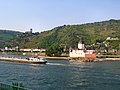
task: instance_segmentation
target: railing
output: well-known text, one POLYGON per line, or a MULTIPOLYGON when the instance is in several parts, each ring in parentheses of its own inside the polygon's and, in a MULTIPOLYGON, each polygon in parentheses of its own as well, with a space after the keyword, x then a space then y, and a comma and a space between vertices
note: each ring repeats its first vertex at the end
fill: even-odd
POLYGON ((11 84, 13 85, 9 85, 1 83, 0 84, 0 90, 30 90, 25 88, 24 88, 22 84, 20 83, 21 84, 15 83, 11 84))

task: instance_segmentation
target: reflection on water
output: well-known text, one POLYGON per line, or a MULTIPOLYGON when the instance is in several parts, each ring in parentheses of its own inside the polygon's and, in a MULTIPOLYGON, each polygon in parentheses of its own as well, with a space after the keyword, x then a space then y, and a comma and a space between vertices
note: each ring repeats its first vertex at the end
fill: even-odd
POLYGON ((103 90, 112 90, 120 90, 120 65, 120 61, 101 62, 83 63, 75 64, 68 61, 62 60, 48 60, 48 63, 45 65, 27 64, 11 62, 7 62, 1 61, 0 64, 0 82, 6 83, 9 84, 13 82, 16 82, 23 83, 24 86, 33 90, 38 90, 42 89, 43 90, 103 90))

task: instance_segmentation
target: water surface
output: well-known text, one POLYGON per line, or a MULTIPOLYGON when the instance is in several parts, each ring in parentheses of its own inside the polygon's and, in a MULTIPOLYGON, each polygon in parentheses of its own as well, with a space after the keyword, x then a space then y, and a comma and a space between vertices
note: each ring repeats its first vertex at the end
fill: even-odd
POLYGON ((48 63, 45 65, 26 64, 21 63, 11 62, 0 61, 0 82, 6 83, 7 84, 11 84, 12 82, 16 82, 23 83, 23 85, 27 88, 34 90, 120 90, 120 61, 116 61, 100 62, 83 63, 75 64, 68 62, 70 61, 60 60, 48 60, 48 63))

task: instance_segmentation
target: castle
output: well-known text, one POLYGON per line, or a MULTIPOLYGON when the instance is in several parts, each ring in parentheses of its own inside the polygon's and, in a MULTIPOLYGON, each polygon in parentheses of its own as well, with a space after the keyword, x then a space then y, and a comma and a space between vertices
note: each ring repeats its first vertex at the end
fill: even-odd
POLYGON ((32 34, 33 32, 32 33, 32 28, 29 29, 31 30, 24 32, 27 34, 32 34))
POLYGON ((81 39, 78 44, 78 48, 76 49, 70 49, 69 54, 69 56, 73 58, 77 58, 81 57, 84 58, 96 58, 96 54, 95 50, 86 50, 83 40, 81 39))

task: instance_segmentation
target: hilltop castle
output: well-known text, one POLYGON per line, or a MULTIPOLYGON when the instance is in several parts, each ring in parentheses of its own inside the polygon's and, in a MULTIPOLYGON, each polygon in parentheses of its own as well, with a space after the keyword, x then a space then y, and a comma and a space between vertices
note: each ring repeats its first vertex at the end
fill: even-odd
POLYGON ((27 34, 32 34, 33 32, 32 33, 32 28, 29 29, 31 30, 24 32, 27 34))

